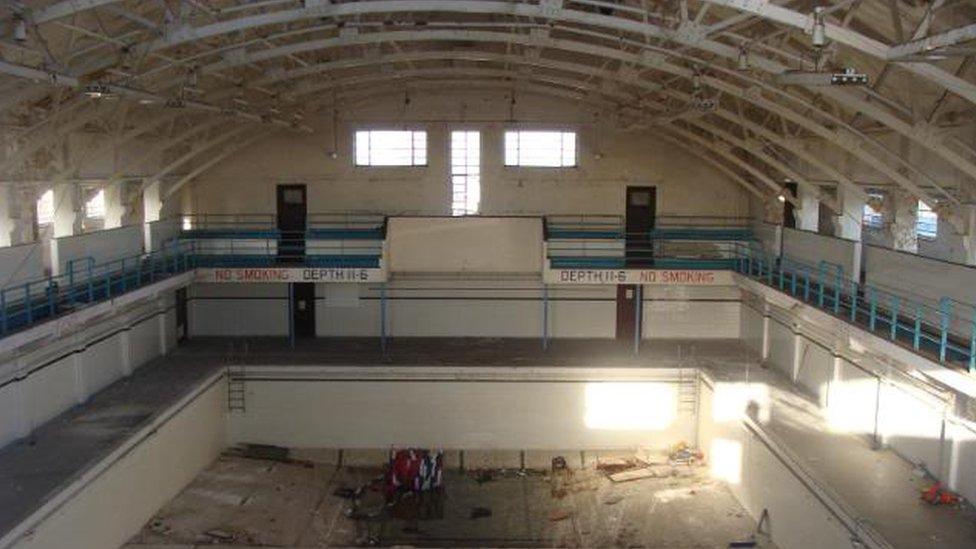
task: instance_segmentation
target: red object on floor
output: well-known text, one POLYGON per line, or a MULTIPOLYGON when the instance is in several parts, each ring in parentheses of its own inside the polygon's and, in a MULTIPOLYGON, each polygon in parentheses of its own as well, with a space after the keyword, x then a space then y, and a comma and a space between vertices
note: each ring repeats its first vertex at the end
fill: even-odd
POLYGON ((932 505, 951 505, 959 502, 959 496, 948 489, 944 488, 942 484, 937 482, 927 489, 922 492, 921 499, 932 505))

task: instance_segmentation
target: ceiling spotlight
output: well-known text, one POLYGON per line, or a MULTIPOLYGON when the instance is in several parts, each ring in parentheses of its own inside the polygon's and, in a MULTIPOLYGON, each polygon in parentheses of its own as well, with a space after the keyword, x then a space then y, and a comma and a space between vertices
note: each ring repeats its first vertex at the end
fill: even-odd
POLYGON ((812 35, 812 43, 814 47, 819 48, 826 46, 826 28, 824 7, 820 6, 814 7, 812 35))
POLYGON ((114 93, 109 86, 97 82, 86 85, 84 89, 84 94, 88 97, 94 99, 99 99, 113 97, 114 93))
POLYGON ((14 20, 13 37, 15 41, 20 42, 25 42, 27 39, 27 27, 26 22, 23 17, 17 16, 14 20))

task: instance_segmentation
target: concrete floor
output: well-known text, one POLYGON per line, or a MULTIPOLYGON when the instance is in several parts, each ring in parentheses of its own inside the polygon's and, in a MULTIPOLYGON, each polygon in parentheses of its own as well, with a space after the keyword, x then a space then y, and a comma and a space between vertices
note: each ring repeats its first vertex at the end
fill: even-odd
POLYGON ((87 470, 117 448, 160 413, 191 391, 223 366, 210 359, 187 359, 177 360, 167 357, 152 362, 140 368, 129 377, 118 381, 95 395, 85 403, 70 409, 38 428, 27 438, 16 441, 0 449, 0 535, 5 534, 87 470))
POLYGON ((889 449, 875 450, 866 436, 840 432, 830 428, 822 410, 808 397, 799 393, 779 372, 758 367, 747 361, 743 363, 724 363, 721 368, 712 367, 708 370, 716 380, 764 383, 770 387, 770 418, 763 426, 795 455, 822 485, 826 486, 848 507, 854 511, 861 522, 870 525, 895 547, 916 548, 934 547, 968 549, 976 547, 976 510, 970 505, 959 507, 932 506, 920 501, 920 492, 933 482, 916 474, 915 466, 889 449))
POLYGON ((751 356, 739 340, 724 339, 676 340, 646 340, 642 342, 639 354, 635 356, 633 342, 602 339, 573 339, 551 340, 548 349, 544 349, 540 338, 391 338, 384 353, 377 338, 325 338, 298 340, 292 349, 284 338, 195 338, 178 347, 176 354, 195 358, 209 357, 237 364, 260 365, 314 365, 411 366, 515 366, 584 367, 655 367, 692 366, 693 362, 702 358, 744 360, 751 356))
MULTIPOLYGON (((553 480, 544 472, 529 472, 523 476, 512 470, 497 474, 492 481, 479 484, 473 477, 454 468, 445 470, 444 519, 417 521, 417 531, 410 531, 410 523, 396 518, 371 524, 345 517, 349 502, 332 494, 336 488, 362 485, 379 474, 379 468, 350 468, 316 463, 315 467, 223 456, 159 512, 125 548, 129 549, 213 547, 208 531, 219 531, 233 536, 223 546, 325 547, 363 544, 371 534, 380 545, 532 547, 727 547, 729 542, 750 539, 757 526, 724 485, 706 478, 704 468, 679 467, 680 476, 614 483, 594 469, 575 469, 564 496, 553 495, 553 480), (478 506, 492 510, 491 517, 471 519, 471 509, 478 506), (553 520, 553 512, 569 514, 563 520, 553 520)), ((379 506, 382 499, 379 494, 369 494, 363 507, 379 506)), ((773 546, 760 538, 760 547, 773 546)))
MULTIPOLYGON (((972 510, 928 506, 919 502, 918 493, 927 483, 914 474, 912 465, 889 450, 874 451, 863 436, 832 432, 818 407, 777 373, 759 368, 756 356, 736 340, 645 341, 640 356, 634 357, 631 346, 610 341, 555 341, 546 353, 538 340, 391 340, 386 356, 380 352, 377 340, 320 340, 301 342, 293 352, 282 339, 195 340, 101 392, 85 404, 68 411, 37 430, 31 437, 0 449, 0 533, 9 530, 128 437, 209 374, 230 363, 262 364, 325 364, 375 366, 396 365, 626 367, 682 366, 707 368, 717 380, 766 382, 773 390, 771 421, 765 427, 803 460, 805 467, 831 488, 862 518, 898 547, 976 547, 976 517, 972 510)), ((544 538, 547 544, 579 539, 553 534, 544 538)), ((695 512, 710 513, 700 505, 695 512)))

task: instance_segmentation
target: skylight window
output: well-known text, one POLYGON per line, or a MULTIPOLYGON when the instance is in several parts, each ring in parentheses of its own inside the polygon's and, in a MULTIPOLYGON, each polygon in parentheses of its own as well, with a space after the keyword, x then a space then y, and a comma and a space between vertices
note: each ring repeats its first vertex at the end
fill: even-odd
POLYGON ((916 236, 924 238, 937 238, 938 216, 929 205, 919 199, 918 204, 916 226, 916 236))
POLYGON ((54 217, 54 197, 53 190, 49 189, 43 193, 36 203, 36 212, 38 225, 47 225, 53 223, 54 217))
POLYGON ((575 132, 535 131, 506 131, 505 136, 505 165, 512 167, 575 167, 577 163, 577 137, 575 132))
POLYGON ((864 204, 862 215, 862 225, 871 228, 882 228, 884 224, 884 217, 882 211, 878 210, 871 206, 872 201, 873 203, 880 204, 884 199, 883 195, 875 193, 869 193, 869 202, 864 204))
POLYGON ((357 166, 427 166, 427 131, 384 131, 372 130, 370 131, 357 131, 355 135, 355 162, 357 166))
POLYGON ((85 205, 85 214, 87 218, 103 218, 105 215, 105 193, 104 189, 100 189, 85 205))

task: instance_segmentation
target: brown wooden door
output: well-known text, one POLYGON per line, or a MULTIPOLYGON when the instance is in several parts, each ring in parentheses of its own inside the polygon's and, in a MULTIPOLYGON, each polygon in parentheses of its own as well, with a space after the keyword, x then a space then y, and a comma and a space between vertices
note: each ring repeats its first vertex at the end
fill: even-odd
POLYGON ((636 285, 617 285, 616 339, 621 341, 632 342, 634 338, 637 327, 637 320, 636 316, 638 303, 637 300, 637 289, 636 285))
POLYGON ((316 336, 315 308, 315 283, 293 283, 293 288, 291 294, 292 303, 291 308, 292 313, 294 334, 296 338, 312 338, 316 336))
POLYGON ((277 185, 277 227, 279 231, 278 252, 278 261, 282 263, 304 263, 305 257, 305 238, 307 211, 307 193, 305 185, 277 185))
POLYGON ((625 222, 626 230, 625 246, 626 263, 628 267, 648 267, 653 265, 653 242, 650 237, 650 231, 655 227, 656 199, 656 187, 650 186, 628 186, 626 192, 625 222))

